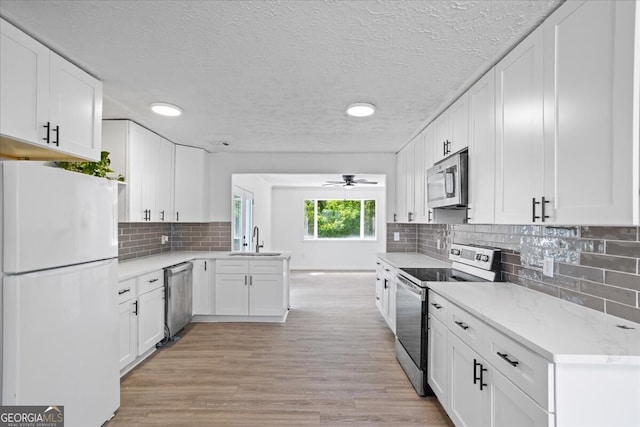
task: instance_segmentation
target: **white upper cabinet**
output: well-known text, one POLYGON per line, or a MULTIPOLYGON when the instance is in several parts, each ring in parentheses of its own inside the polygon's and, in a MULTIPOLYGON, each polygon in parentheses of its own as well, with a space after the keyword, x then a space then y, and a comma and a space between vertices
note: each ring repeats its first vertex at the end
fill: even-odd
POLYGON ((99 160, 101 148, 102 83, 5 21, 0 19, 0 93, 0 131, 2 138, 0 153, 6 157, 51 160, 74 159, 99 160))
POLYGON ((414 180, 415 156, 415 149, 416 141, 414 138, 403 150, 405 153, 405 172, 404 177, 406 189, 406 197, 405 202, 407 215, 404 221, 409 222, 415 222, 415 216, 414 189, 415 185, 414 180))
POLYGON ((102 140, 104 149, 110 153, 111 167, 115 172, 125 177, 125 185, 119 189, 119 222, 141 222, 145 221, 160 222, 171 222, 174 217, 173 200, 174 144, 154 133, 128 120, 106 120, 103 124, 102 140))
POLYGON ((468 166, 468 223, 485 224, 493 224, 494 220, 495 140, 495 77, 494 70, 492 69, 468 90, 469 112, 469 127, 470 128, 468 166))
POLYGON ((545 144, 544 195, 549 202, 546 208, 546 222, 565 224, 638 224, 638 104, 638 69, 634 69, 634 28, 637 3, 632 1, 575 1, 566 3, 544 22, 545 144))
POLYGON ((413 211, 414 213, 413 218, 415 222, 422 223, 426 223, 426 203, 425 199, 426 183, 426 148, 425 131, 424 131, 416 137, 414 144, 414 162, 413 185, 413 211))
POLYGON ((434 163, 438 162, 446 157, 467 147, 469 143, 469 116, 468 95, 466 92, 442 113, 433 123, 435 136, 434 143, 434 163))
POLYGON ((406 178, 407 170, 407 164, 406 160, 407 156, 407 151, 404 149, 396 154, 396 207, 394 217, 394 222, 402 223, 407 222, 408 215, 407 206, 407 195, 408 191, 406 178))
POLYGON ((206 189, 208 188, 208 154, 205 150, 192 147, 177 145, 175 152, 175 214, 174 221, 178 222, 199 222, 208 221, 208 207, 209 201, 206 189))
MULTIPOLYGON (((532 222, 533 198, 542 196, 543 184, 543 93, 543 32, 540 26, 510 52, 495 66, 496 108, 495 213, 495 222, 500 224, 509 223, 519 224, 532 222)), ((542 212, 538 204, 538 215, 542 212)))

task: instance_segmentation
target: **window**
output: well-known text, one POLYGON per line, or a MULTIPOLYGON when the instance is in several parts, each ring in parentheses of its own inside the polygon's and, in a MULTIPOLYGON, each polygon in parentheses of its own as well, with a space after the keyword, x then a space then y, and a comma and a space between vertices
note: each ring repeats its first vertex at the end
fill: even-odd
POLYGON ((375 200, 313 200, 304 200, 304 240, 327 239, 376 239, 376 205, 375 200))

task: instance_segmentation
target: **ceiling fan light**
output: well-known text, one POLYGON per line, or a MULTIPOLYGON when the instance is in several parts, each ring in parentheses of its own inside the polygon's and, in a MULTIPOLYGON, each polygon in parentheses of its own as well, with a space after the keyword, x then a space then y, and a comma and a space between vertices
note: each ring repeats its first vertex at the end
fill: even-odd
POLYGON ((373 115, 375 112, 375 105, 368 103, 355 103, 350 105, 346 108, 346 112, 349 116, 356 117, 367 117, 373 115))
POLYGON ((157 114, 167 116, 174 117, 182 115, 182 109, 176 105, 165 103, 151 103, 151 110, 157 114))
POLYGON ((355 185, 353 183, 349 182, 345 184, 342 186, 346 189, 350 189, 355 188, 355 185))

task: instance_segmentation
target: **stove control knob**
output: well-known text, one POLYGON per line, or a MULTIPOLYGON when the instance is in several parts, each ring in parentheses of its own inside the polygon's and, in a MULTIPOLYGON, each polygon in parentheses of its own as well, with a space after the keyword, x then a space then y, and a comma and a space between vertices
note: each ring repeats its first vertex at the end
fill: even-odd
POLYGON ((489 256, 487 255, 482 255, 481 261, 484 262, 488 262, 489 260, 489 256))
POLYGON ((450 253, 453 255, 460 255, 460 250, 458 249, 451 249, 450 253))

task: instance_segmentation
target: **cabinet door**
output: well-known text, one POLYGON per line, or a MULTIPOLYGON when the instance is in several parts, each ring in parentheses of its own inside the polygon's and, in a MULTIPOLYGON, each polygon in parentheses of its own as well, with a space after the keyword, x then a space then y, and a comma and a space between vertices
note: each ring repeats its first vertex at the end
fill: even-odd
POLYGON ((142 183, 141 202, 143 210, 146 210, 145 221, 159 221, 160 217, 160 212, 158 208, 158 196, 159 192, 167 189, 161 189, 159 185, 158 178, 159 168, 158 163, 160 159, 160 142, 162 138, 146 129, 138 128, 140 130, 136 134, 136 138, 141 138, 135 142, 141 145, 143 158, 141 163, 132 165, 132 167, 139 167, 142 171, 142 183))
POLYGON ((138 298, 138 355, 143 354, 154 346, 164 338, 165 311, 164 292, 164 287, 160 287, 142 295, 138 298))
POLYGON ((49 49, 25 34, 12 25, 0 18, 0 94, 0 134, 39 145, 47 145, 43 139, 46 135, 46 130, 43 126, 48 122, 49 78, 49 49))
POLYGON ((413 203, 414 221, 420 223, 425 223, 426 221, 425 195, 426 179, 426 168, 425 164, 426 156, 425 152, 426 146, 424 131, 416 138, 414 148, 414 162, 413 185, 413 203))
POLYGON ((129 300, 119 304, 119 369, 121 370, 134 361, 137 354, 137 330, 138 326, 137 321, 137 317, 135 311, 135 300, 129 300))
POLYGON ((407 188, 406 184, 407 152, 402 150, 396 154, 396 205, 394 221, 402 223, 407 221, 407 188))
POLYGON ((163 138, 159 138, 158 160, 156 168, 156 206, 157 214, 152 215, 152 220, 163 222, 171 222, 175 218, 173 205, 174 195, 174 157, 175 145, 169 141, 163 138))
POLYGON ((375 296, 375 303, 378 308, 382 314, 383 283, 384 279, 382 274, 381 274, 379 270, 376 271, 375 296))
POLYGON ((216 274, 215 293, 215 311, 216 315, 241 315, 245 316, 249 314, 249 301, 248 278, 248 274, 216 274))
POLYGON ((538 405, 529 397, 500 373, 493 369, 490 376, 486 376, 491 395, 490 404, 485 415, 485 425, 499 427, 525 426, 530 427, 551 427, 555 425, 554 419, 554 415, 547 412, 538 405))
POLYGON ((50 89, 49 108, 50 120, 53 127, 52 138, 59 150, 90 160, 99 161, 101 148, 102 102, 102 83, 55 53, 50 52, 50 89))
POLYGON ((178 145, 175 149, 175 207, 176 215, 175 220, 182 222, 202 222, 208 220, 208 199, 205 193, 205 184, 208 179, 208 157, 206 151, 196 148, 178 145))
POLYGON ((495 222, 500 224, 509 223, 519 224, 532 222, 533 197, 541 197, 543 188, 543 62, 542 54, 543 33, 540 26, 495 66, 496 90, 496 159, 495 222))
POLYGON ((414 184, 415 152, 415 146, 416 140, 412 140, 403 150, 405 152, 405 160, 404 179, 406 191, 405 198, 407 216, 405 220, 408 222, 415 222, 414 184))
POLYGON ((208 260, 193 260, 193 291, 192 295, 193 299, 192 304, 194 315, 203 315, 212 314, 210 305, 211 297, 210 293, 211 289, 211 284, 210 284, 212 261, 208 260))
POLYGON ((274 316, 284 314, 283 287, 283 279, 282 275, 258 275, 250 275, 249 308, 249 315, 269 315, 274 316))
POLYGON ((447 109, 433 122, 434 132, 434 163, 435 163, 447 157, 448 145, 451 141, 451 118, 449 109, 447 109))
POLYGON ((468 147, 469 143, 469 115, 468 92, 466 92, 448 108, 449 111, 451 124, 451 143, 447 150, 447 156, 468 147))
POLYGON ((125 176, 127 184, 125 191, 128 191, 128 215, 125 215, 126 220, 132 222, 144 222, 146 217, 144 211, 149 208, 143 204, 143 194, 145 191, 144 183, 145 145, 145 139, 147 136, 147 131, 133 122, 128 122, 128 169, 128 176, 125 176))
POLYGON ((448 390, 447 386, 448 368, 448 349, 447 340, 448 330, 446 326, 432 315, 429 315, 428 343, 427 380, 443 407, 448 411, 448 390))
POLYGON ((495 75, 492 68, 469 90, 468 95, 470 116, 469 121, 470 134, 468 172, 468 222, 476 224, 494 224, 495 194, 494 184, 495 180, 495 75))
POLYGON ((634 26, 637 3, 632 1, 578 1, 566 3, 544 23, 545 39, 545 195, 551 202, 546 211, 551 217, 548 221, 564 224, 638 224, 638 180, 637 167, 639 159, 633 143, 634 118, 638 118, 638 110, 634 111, 634 26))
POLYGON ((449 395, 449 415, 456 426, 477 426, 484 425, 485 409, 489 393, 488 386, 480 390, 480 381, 474 382, 474 378, 479 377, 481 368, 478 363, 487 365, 470 347, 465 344, 452 333, 448 332, 447 338, 448 344, 449 377, 448 381, 449 395))
POLYGON ((388 280, 387 284, 389 292, 388 305, 388 322, 391 329, 394 334, 396 333, 396 298, 397 282, 395 277, 390 280, 388 280))

